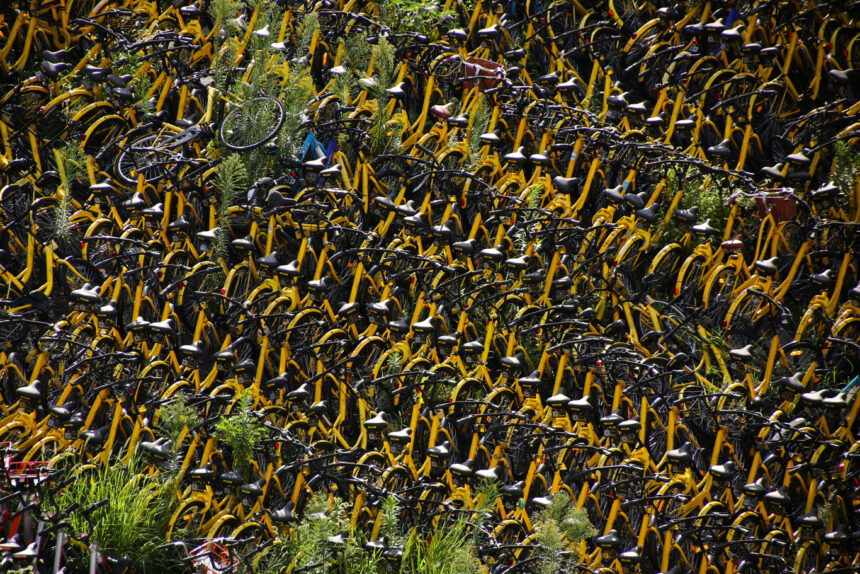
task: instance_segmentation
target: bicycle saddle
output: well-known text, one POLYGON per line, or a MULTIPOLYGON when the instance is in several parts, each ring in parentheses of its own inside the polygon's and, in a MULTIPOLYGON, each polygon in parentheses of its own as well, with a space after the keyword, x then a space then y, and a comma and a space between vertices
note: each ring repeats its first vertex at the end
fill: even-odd
POLYGON ((18 396, 24 399, 28 399, 35 402, 40 400, 42 396, 40 388, 41 385, 40 381, 36 380, 32 384, 22 387, 17 388, 15 391, 18 396))
POLYGON ((815 284, 821 286, 827 287, 831 286, 835 283, 835 279, 832 277, 833 271, 832 269, 828 269, 820 273, 817 273, 810 275, 810 280, 815 284))
POLYGON ((437 105, 431 106, 430 111, 437 119, 442 120, 446 120, 452 116, 453 112, 453 102, 449 102, 443 105, 437 105))
POLYGON ((79 435, 81 439, 82 439, 92 447, 100 447, 105 441, 111 425, 109 424, 99 428, 82 431, 79 435))
POLYGON ((732 153, 730 146, 730 141, 724 138, 720 143, 713 146, 707 148, 707 155, 714 156, 725 159, 730 157, 732 153))
POLYGON ((657 203, 654 203, 649 206, 635 211, 636 216, 639 217, 648 223, 655 223, 658 219, 657 211, 659 207, 657 203))
POLYGON ((404 204, 398 205, 394 207, 394 210, 398 215, 406 217, 414 215, 418 212, 418 207, 415 202, 416 201, 410 199, 404 204))
POLYGON ((19 542, 20 538, 20 534, 16 532, 12 537, 4 542, 0 543, 0 552, 13 553, 18 551, 22 548, 19 542))
POLYGON ((70 66, 64 62, 59 62, 55 63, 44 60, 41 65, 42 71, 52 80, 56 80, 58 76, 70 68, 70 66))
POLYGON ((783 509, 787 508, 791 503, 791 499, 787 493, 787 488, 782 485, 779 489, 770 491, 765 494, 763 498, 765 503, 773 504, 783 509))
POLYGON ((754 261, 754 265, 755 269, 767 275, 771 275, 776 274, 778 270, 777 265, 778 261, 778 257, 775 257, 767 259, 754 261))
POLYGON ((712 465, 709 469, 709 472, 716 478, 727 480, 731 479, 738 471, 738 465, 733 461, 728 461, 723 464, 712 465))
POLYGON ((557 85, 556 88, 558 91, 567 92, 575 92, 578 94, 585 94, 586 88, 575 76, 571 76, 571 77, 557 85))
POLYGON ((528 159, 524 153, 525 148, 521 145, 517 150, 504 155, 503 159, 505 162, 513 167, 522 168, 526 163, 528 159))
POLYGON ((496 247, 490 247, 481 250, 479 254, 481 258, 496 262, 500 262, 505 259, 504 253, 496 247))
POLYGON ((249 252, 252 251, 254 247, 254 243, 253 239, 250 235, 246 235, 246 236, 234 239, 230 242, 233 248, 241 251, 249 252))
POLYGON ((823 521, 815 514, 805 514, 800 517, 797 522, 801 527, 811 529, 816 531, 820 531, 824 529, 825 525, 823 521))
POLYGON ((675 127, 677 131, 682 132, 690 132, 694 129, 696 124, 696 120, 688 118, 686 119, 682 119, 675 122, 675 127))
POLYGON ((840 188, 831 181, 828 181, 817 189, 810 192, 810 195, 814 201, 820 201, 831 200, 838 196, 840 192, 840 188))
POLYGON ((734 251, 743 249, 744 245, 740 235, 734 235, 731 239, 724 241, 720 244, 720 248, 726 251, 734 251))
POLYGON ((297 388, 287 393, 286 398, 289 402, 302 402, 307 400, 310 396, 310 392, 306 383, 304 383, 297 388))
POLYGON ((266 202, 269 209, 289 208, 296 205, 296 199, 285 197, 278 188, 274 188, 269 191, 266 200, 266 202))
POLYGON ((852 85, 856 85, 858 77, 858 73, 856 69, 848 69, 844 70, 830 70, 828 73, 828 77, 832 79, 836 84, 841 86, 852 85))
POLYGON ((626 108, 628 104, 626 94, 627 96, 627 92, 620 94, 614 94, 607 97, 607 104, 612 107, 617 109, 626 108))
POLYGON ((427 318, 421 321, 416 322, 412 325, 412 329, 416 332, 425 334, 435 332, 435 320, 433 316, 428 316, 427 318))
POLYGON ((169 458, 172 454, 171 442, 166 438, 163 437, 151 442, 147 441, 143 441, 140 443, 142 451, 156 458, 163 459, 169 458))
POLYGON ((163 321, 153 322, 149 324, 149 328, 154 334, 161 335, 169 335, 173 330, 172 325, 173 319, 169 318, 163 321))
POLYGON ((560 82, 560 77, 558 73, 554 71, 543 75, 537 78, 537 82, 544 85, 551 86, 555 86, 560 82))
POLYGON ((284 524, 292 523, 297 521, 297 517, 292 512, 294 505, 292 501, 288 501, 286 505, 282 508, 270 513, 270 516, 273 522, 284 524))
POLYGON ((693 225, 691 229, 695 233, 699 235, 708 235, 712 236, 719 235, 720 231, 714 228, 710 224, 710 219, 708 218, 702 224, 693 225))
POLYGON ((222 473, 220 476, 221 480, 225 485, 234 487, 240 485, 244 482, 242 474, 238 469, 222 473))
POLYGON ((32 560, 38 556, 38 545, 39 541, 37 540, 30 543, 25 549, 17 551, 13 551, 12 556, 17 560, 25 561, 28 560, 32 560))
POLYGON ((603 196, 613 203, 619 204, 624 202, 624 197, 621 193, 622 189, 621 185, 610 188, 603 189, 603 196))
POLYGON ((499 131, 495 129, 495 131, 487 133, 481 134, 480 139, 482 143, 495 147, 499 146, 503 143, 499 135, 499 131))
POLYGON ((543 153, 537 153, 529 155, 529 161, 534 165, 545 166, 549 165, 551 160, 549 156, 543 153))
POLYGON ((826 409, 841 410, 848 408, 849 404, 844 393, 841 392, 833 396, 824 399, 822 404, 826 409))
POLYGON ((389 321, 387 325, 390 330, 394 332, 399 334, 404 335, 409 331, 411 327, 409 317, 404 317, 389 321))
POLYGON ((266 478, 261 478, 253 482, 244 484, 240 486, 239 490, 242 495, 252 499, 255 499, 263 495, 263 488, 266 483, 266 478))
POLYGON ((648 196, 647 192, 643 191, 638 193, 628 193, 623 196, 625 202, 633 208, 633 209, 638 210, 644 208, 646 200, 648 196))
POLYGON ((369 313, 385 316, 392 316, 395 306, 394 300, 389 298, 382 301, 370 303, 367 307, 369 313))
POLYGON ((570 195, 575 192, 575 188, 579 185, 580 179, 576 177, 567 178, 560 176, 554 176, 553 182, 559 192, 566 195, 570 195))
POLYGON ((595 543, 602 549, 615 552, 620 548, 622 541, 615 529, 611 529, 606 535, 600 536, 595 539, 595 543))
POLYGON ((426 214, 422 210, 410 215, 402 217, 404 225, 410 228, 415 229, 422 229, 428 226, 429 220, 426 214))
POLYGON ((693 444, 689 442, 684 442, 679 448, 671 450, 666 453, 667 458, 670 462, 688 467, 692 466, 693 462, 693 453, 695 448, 693 444))
POLYGON ((638 435, 641 428, 641 422, 636 419, 630 419, 622 421, 618 425, 619 431, 624 435, 638 435))
POLYGON ((455 463, 449 466, 452 475, 461 480, 467 480, 474 475, 473 467, 474 463, 473 459, 468 459, 462 463, 455 463))
POLYGON ((41 54, 42 59, 52 63, 58 63, 65 62, 68 56, 68 52, 62 49, 55 51, 43 50, 41 54))

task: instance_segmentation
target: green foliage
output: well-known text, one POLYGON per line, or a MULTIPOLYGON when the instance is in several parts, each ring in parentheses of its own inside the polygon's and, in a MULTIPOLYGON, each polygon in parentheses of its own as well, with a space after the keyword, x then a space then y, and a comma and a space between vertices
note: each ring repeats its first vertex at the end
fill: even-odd
POLYGON ((405 542, 405 538, 398 527, 398 515, 400 511, 399 505, 396 498, 390 494, 383 500, 381 510, 383 514, 380 527, 380 533, 389 545, 401 545, 405 542))
POLYGON ((166 542, 165 531, 170 517, 178 504, 177 491, 173 480, 144 474, 144 468, 137 457, 132 457, 127 465, 117 463, 112 466, 101 467, 91 473, 83 473, 62 492, 57 501, 57 509, 61 510, 77 502, 78 508, 69 513, 70 531, 76 533, 89 532, 103 553, 116 557, 128 556, 138 570, 145 572, 165 571, 164 553, 158 550, 158 546, 166 542), (107 504, 92 513, 92 531, 82 511, 103 500, 108 500, 107 504))
POLYGON ((226 259, 229 253, 230 235, 227 220, 227 211, 245 187, 248 178, 247 170, 241 157, 237 154, 231 154, 219 165, 215 180, 215 186, 220 196, 219 207, 219 215, 220 225, 215 235, 214 249, 217 256, 222 259, 226 259))
POLYGON ((161 407, 158 412, 159 416, 159 429, 162 434, 171 441, 175 450, 177 441, 182 431, 186 426, 192 431, 200 426, 202 421, 198 412, 193 408, 187 404, 187 398, 183 395, 178 395, 173 401, 161 407))
POLYGON ((489 479, 480 481, 475 487, 474 498, 476 506, 476 510, 481 514, 483 518, 488 518, 495 507, 500 498, 500 484, 498 480, 489 479))
POLYGON ((539 183, 531 186, 527 191, 521 214, 517 217, 524 217, 529 223, 525 226, 520 226, 514 235, 513 240, 514 245, 520 254, 524 254, 531 236, 536 232, 537 223, 536 219, 537 215, 536 211, 540 206, 542 197, 545 190, 544 185, 539 183))
MULTIPOLYGON (((144 102, 148 95, 149 91, 152 87, 153 82, 151 76, 148 74, 143 74, 134 82, 134 90, 135 98, 140 102, 144 102)), ((152 109, 152 104, 145 106, 148 109, 152 109)))
POLYGON ((86 161, 87 157, 78 141, 71 141, 58 151, 59 158, 63 165, 62 175, 64 175, 63 184, 64 189, 59 195, 59 202, 54 210, 53 225, 53 236, 62 240, 68 240, 71 236, 71 224, 70 220, 72 213, 71 194, 69 190, 69 182, 86 176, 86 161))
POLYGON ((465 515, 461 515, 457 520, 441 523, 428 539, 421 537, 413 530, 404 548, 402 573, 407 574, 481 574, 481 563, 476 556, 476 551, 465 515))
POLYGON ((689 208, 695 205, 699 207, 699 220, 710 219, 711 226, 718 230, 723 230, 727 221, 729 210, 720 192, 719 187, 709 180, 705 180, 691 168, 686 173, 686 181, 683 188, 683 194, 681 203, 684 208, 689 208))
POLYGON ((393 85, 395 77, 395 50, 394 46, 390 44, 386 38, 380 38, 377 44, 372 47, 372 54, 374 58, 374 69, 377 76, 377 80, 373 95, 380 100, 386 98, 385 90, 393 85))
POLYGON ((315 94, 312 79, 308 76, 306 68, 293 73, 289 77, 289 86, 280 97, 285 109, 285 121, 277 139, 279 152, 288 155, 298 154, 304 137, 303 131, 298 128, 305 119, 304 109, 315 94))
POLYGON ((215 184, 220 196, 220 213, 223 218, 226 214, 227 210, 243 190, 246 184, 248 176, 245 166, 240 156, 236 154, 232 154, 227 156, 219 166, 215 179, 215 184))
MULTIPOLYGON (((703 223, 705 219, 710 219, 710 225, 717 230, 723 230, 727 222, 730 209, 720 190, 727 182, 718 182, 710 178, 703 178, 692 165, 681 177, 674 169, 670 168, 667 173, 667 180, 663 195, 671 200, 679 189, 684 190, 678 209, 688 209, 694 206, 698 207, 698 220, 703 223)), ((656 234, 662 238, 661 243, 666 244, 679 240, 683 234, 682 230, 671 220, 661 222, 657 229, 656 234)))
POLYGON ((480 138, 483 134, 487 132, 491 118, 491 114, 488 108, 484 103, 483 95, 479 95, 479 98, 475 105, 477 106, 474 118, 469 135, 468 142, 469 164, 470 169, 474 169, 477 165, 479 159, 480 151, 483 145, 480 138))
POLYGON ((850 195, 860 169, 860 153, 853 152, 850 146, 844 141, 838 141, 834 147, 834 158, 830 176, 834 183, 839 187, 842 194, 846 196, 850 195))
POLYGON ((222 29, 226 24, 231 27, 230 21, 236 17, 240 3, 236 0, 212 0, 209 4, 208 11, 211 17, 215 22, 215 29, 222 29))
POLYGON ((424 34, 432 39, 442 37, 448 30, 455 13, 451 10, 443 10, 441 5, 436 2, 429 2, 425 0, 382 0, 380 4, 380 22, 390 27, 395 33, 400 34, 410 32, 424 34))
POLYGON ((566 491, 561 491, 554 496, 549 506, 540 513, 535 524, 535 533, 537 541, 541 546, 539 568, 540 574, 552 574, 563 571, 564 564, 560 561, 559 553, 573 545, 578 545, 581 540, 594 536, 598 533, 589 520, 586 512, 582 509, 577 509, 575 504, 566 491))
POLYGON ((374 48, 374 46, 368 42, 368 34, 364 32, 358 34, 356 33, 350 34, 343 40, 346 57, 350 63, 353 70, 357 73, 366 71, 371 59, 374 48))
POLYGON ((362 533, 351 525, 348 519, 348 505, 335 498, 329 500, 325 494, 317 492, 308 503, 303 520, 287 535, 278 538, 270 549, 265 552, 256 571, 261 574, 278 573, 316 566, 316 571, 332 574, 372 574, 379 571, 380 558, 364 551, 365 538, 362 533), (339 535, 342 542, 336 549, 329 539, 339 535))
POLYGON ((300 30, 297 51, 298 56, 302 56, 308 53, 315 31, 319 29, 319 15, 315 12, 311 12, 305 16, 300 30))
POLYGON ((387 364, 388 374, 400 373, 402 368, 402 360, 403 358, 400 352, 395 351, 390 353, 387 358, 387 364))
POLYGON ((264 427, 257 419, 252 409, 253 398, 249 391, 244 391, 230 416, 222 416, 216 426, 219 440, 231 448, 234 467, 245 470, 249 469, 255 448, 266 435, 266 431, 264 427))

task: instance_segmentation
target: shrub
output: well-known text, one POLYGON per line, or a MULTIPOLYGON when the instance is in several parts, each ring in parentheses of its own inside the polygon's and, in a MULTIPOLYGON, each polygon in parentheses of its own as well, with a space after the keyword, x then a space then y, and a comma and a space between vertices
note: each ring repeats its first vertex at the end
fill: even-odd
POLYGON ((94 527, 90 535, 104 554, 119 557, 127 556, 139 571, 163 571, 166 566, 163 552, 158 551, 158 546, 166 542, 165 532, 170 517, 178 504, 178 497, 173 479, 156 476, 147 476, 137 456, 130 459, 127 465, 119 463, 99 468, 90 473, 83 473, 63 491, 57 501, 57 509, 63 509, 77 502, 78 508, 69 514, 70 531, 76 535, 90 531, 90 525, 82 511, 100 501, 108 500, 107 504, 93 512, 90 518, 94 527))
POLYGON ((249 392, 244 391, 230 416, 222 416, 216 426, 219 440, 232 449, 233 466, 246 472, 249 468, 254 453, 254 449, 266 435, 266 431, 262 424, 257 420, 252 408, 253 398, 249 392), (234 410, 238 406, 238 413, 234 410))

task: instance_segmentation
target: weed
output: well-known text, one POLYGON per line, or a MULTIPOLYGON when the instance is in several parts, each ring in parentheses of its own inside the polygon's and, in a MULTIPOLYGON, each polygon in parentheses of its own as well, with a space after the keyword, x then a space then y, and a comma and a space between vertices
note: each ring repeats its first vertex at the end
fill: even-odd
POLYGON ((451 10, 443 10, 438 3, 421 0, 383 0, 380 4, 380 22, 388 26, 397 34, 412 32, 420 33, 432 38, 442 37, 448 30, 455 13, 451 10))
POLYGON ((576 508, 575 504, 566 491, 561 491, 554 496, 549 506, 540 513, 535 524, 535 537, 542 547, 540 554, 540 574, 552 574, 559 571, 558 566, 560 552, 571 546, 577 546, 581 540, 595 536, 598 532, 590 522, 585 511, 576 508))
POLYGON ((158 476, 147 476, 139 459, 136 455, 130 459, 127 465, 118 463, 96 469, 92 474, 83 474, 63 491, 57 502, 58 511, 77 503, 78 507, 69 514, 68 520, 71 532, 78 533, 90 531, 91 526, 82 511, 99 502, 107 500, 107 504, 92 513, 92 539, 105 554, 112 556, 127 556, 138 571, 165 571, 164 554, 157 548, 166 541, 165 532, 168 521, 178 503, 174 482, 158 476))
POLYGON ((249 391, 244 391, 237 404, 238 412, 234 412, 229 416, 222 416, 216 426, 219 439, 232 450, 233 462, 234 467, 248 472, 254 452, 254 449, 266 435, 266 430, 257 419, 252 409, 253 399, 249 391))
POLYGON ((200 426, 202 422, 200 416, 196 410, 187 404, 187 398, 183 395, 178 395, 173 401, 161 407, 158 412, 159 418, 159 428, 165 437, 169 439, 176 449, 177 445, 177 441, 184 428, 187 427, 192 431, 200 426))

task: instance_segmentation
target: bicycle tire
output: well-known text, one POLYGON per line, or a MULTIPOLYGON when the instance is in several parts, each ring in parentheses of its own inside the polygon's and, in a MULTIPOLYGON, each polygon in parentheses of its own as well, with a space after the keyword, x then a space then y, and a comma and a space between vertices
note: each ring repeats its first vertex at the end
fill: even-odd
POLYGON ((286 118, 286 112, 282 103, 274 98, 260 97, 249 100, 242 105, 231 110, 226 116, 219 129, 219 137, 226 148, 232 151, 247 151, 261 146, 275 138, 283 126, 286 118), (269 105, 274 104, 274 110, 277 110, 277 117, 264 136, 254 137, 252 143, 239 143, 234 136, 238 133, 240 138, 249 135, 246 130, 254 126, 258 118, 264 118, 265 109, 263 106, 256 108, 255 102, 269 105), (243 129, 237 132, 237 128, 243 129))
POLYGON ((174 162, 161 160, 161 153, 154 147, 158 138, 158 134, 150 134, 137 139, 126 147, 118 156, 114 166, 116 175, 123 183, 133 186, 137 184, 137 172, 142 173, 147 183, 155 183, 171 175, 174 162))

